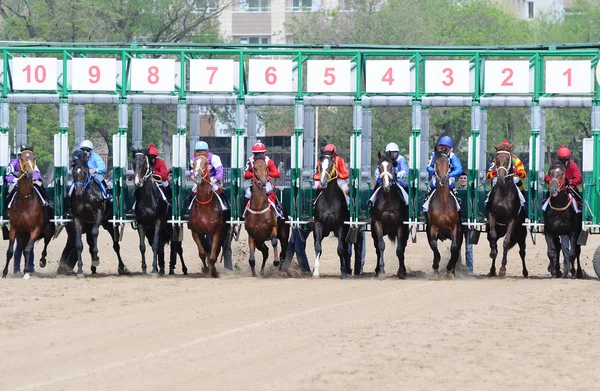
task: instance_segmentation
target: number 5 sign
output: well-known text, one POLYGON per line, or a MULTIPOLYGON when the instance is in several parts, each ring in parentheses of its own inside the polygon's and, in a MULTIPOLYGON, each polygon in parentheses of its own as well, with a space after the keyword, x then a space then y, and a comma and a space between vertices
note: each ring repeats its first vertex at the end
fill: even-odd
POLYGON ((254 59, 249 59, 249 92, 292 92, 293 88, 292 83, 293 78, 292 73, 292 60, 276 60, 254 59))
POLYGON ((351 80, 351 60, 309 60, 307 63, 307 92, 340 93, 346 93, 351 92, 352 85, 351 80))
POLYGON ((485 61, 484 66, 485 77, 484 78, 484 93, 513 93, 526 94, 530 92, 529 73, 529 61, 485 61))
POLYGON ((470 85, 469 80, 470 76, 469 69, 469 60, 427 60, 425 64, 425 93, 470 93, 470 85))

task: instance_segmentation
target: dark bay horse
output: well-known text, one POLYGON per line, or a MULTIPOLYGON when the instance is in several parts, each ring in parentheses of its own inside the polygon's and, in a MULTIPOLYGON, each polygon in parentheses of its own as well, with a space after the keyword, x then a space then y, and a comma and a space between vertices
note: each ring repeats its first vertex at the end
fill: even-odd
POLYGON ((219 276, 216 266, 217 258, 226 239, 229 228, 229 210, 225 214, 222 209, 217 195, 213 192, 212 187, 209 164, 206 157, 199 154, 193 164, 193 169, 194 179, 197 185, 196 199, 190 211, 189 226, 192 232, 192 236, 198 248, 199 256, 203 263, 203 272, 206 278, 211 276, 215 278, 219 276), (207 254, 209 254, 210 268, 210 273, 206 260, 207 254), (210 242, 206 240, 206 237, 210 238, 210 242))
POLYGON ((44 267, 46 262, 45 258, 47 245, 53 236, 47 229, 52 229, 52 225, 49 221, 49 217, 44 215, 44 206, 34 186, 33 177, 36 165, 36 159, 33 147, 21 147, 22 152, 19 158, 20 172, 17 183, 14 198, 9 209, 10 217, 9 243, 7 253, 7 258, 5 266, 1 277, 5 278, 8 272, 8 267, 14 252, 14 244, 17 237, 23 246, 24 264, 24 278, 29 280, 33 247, 36 241, 44 237, 45 241, 45 247, 40 262, 40 266, 44 267))
POLYGON ((525 208, 521 208, 519 191, 513 181, 514 171, 512 160, 512 147, 502 146, 495 147, 496 151, 497 183, 492 188, 487 205, 487 237, 490 244, 492 263, 488 276, 496 276, 495 264, 498 253, 497 243, 498 239, 504 236, 502 265, 499 271, 499 276, 506 276, 507 255, 510 249, 518 243, 520 256, 522 260, 522 272, 524 277, 529 277, 525 262, 527 230, 524 224, 526 216, 525 208))
POLYGON ((252 272, 252 276, 256 276, 255 267, 255 250, 257 247, 263 256, 263 260, 260 273, 264 274, 265 265, 268 258, 268 249, 264 242, 270 239, 274 250, 274 266, 279 266, 280 271, 283 265, 287 248, 290 228, 284 219, 278 218, 275 208, 269 201, 267 193, 265 188, 268 180, 268 169, 266 161, 261 158, 255 158, 253 165, 254 173, 252 180, 252 193, 249 204, 246 210, 244 227, 248 233, 249 258, 249 262, 252 272), (278 251, 277 240, 281 243, 282 250, 280 254, 278 251))
POLYGON ((451 239, 451 256, 447 266, 447 274, 454 274, 456 262, 458 260, 463 239, 461 221, 455 199, 451 194, 449 176, 450 168, 448 155, 442 151, 436 151, 434 158, 434 174, 436 182, 436 189, 431 196, 429 204, 429 209, 426 215, 426 232, 430 247, 434 253, 433 268, 436 275, 439 275, 440 253, 437 246, 437 240, 451 239))
POLYGON ((406 278, 405 255, 405 251, 409 235, 408 229, 404 222, 408 219, 408 209, 400 189, 396 181, 397 170, 393 167, 393 162, 387 155, 379 156, 378 166, 382 183, 378 196, 371 210, 371 233, 376 251, 377 255, 377 266, 375 272, 378 277, 385 278, 385 268, 384 255, 385 245, 384 236, 387 234, 389 239, 393 242, 397 240, 396 253, 399 263, 399 267, 397 274, 400 279, 406 278))
POLYGON ((553 277, 568 277, 570 271, 572 275, 582 279, 583 273, 580 262, 580 256, 581 248, 577 241, 582 229, 582 214, 576 212, 573 205, 574 201, 565 180, 565 166, 561 161, 557 160, 551 166, 548 173, 550 175, 549 196, 548 203, 544 215, 544 234, 547 245, 547 252, 551 267, 550 271, 553 277), (561 273, 559 261, 560 241, 560 235, 566 235, 569 237, 570 245, 569 257, 564 259, 564 273, 561 273), (577 269, 575 272, 574 262, 577 258, 577 269))
POLYGON ((344 194, 337 184, 337 173, 333 157, 329 154, 324 153, 320 158, 321 182, 322 190, 315 202, 314 207, 314 243, 316 256, 313 271, 313 277, 319 277, 319 263, 322 252, 322 240, 332 232, 338 239, 337 251, 340 261, 341 278, 344 279, 352 272, 351 267, 351 260, 348 243, 346 238, 349 230, 349 225, 344 222, 349 221, 350 215, 344 194))
MULTIPOLYGON (((118 275, 126 275, 128 271, 123 262, 120 253, 120 247, 117 234, 109 220, 112 216, 113 209, 110 201, 104 197, 101 187, 96 180, 91 177, 86 157, 81 151, 75 151, 71 166, 74 188, 71 194, 71 209, 73 216, 73 226, 78 269, 77 277, 84 278, 82 256, 83 246, 82 235, 85 234, 92 260, 92 273, 95 273, 99 264, 98 249, 98 241, 99 229, 102 225, 111 235, 114 250, 118 259, 118 275)), ((67 230, 70 237, 72 236, 68 227, 67 230)), ((63 270, 65 266, 61 265, 59 270, 63 270)))
POLYGON ((153 276, 159 276, 158 264, 160 261, 161 267, 160 275, 164 274, 164 246, 171 238, 170 226, 167 222, 171 214, 171 209, 165 195, 160 188, 162 186, 160 178, 155 177, 146 150, 136 149, 132 151, 132 162, 134 174, 134 183, 136 188, 134 193, 135 197, 135 213, 139 238, 139 247, 142 258, 142 274, 146 274, 147 270, 145 254, 146 247, 145 242, 146 237, 152 248, 153 252, 152 273, 153 276))

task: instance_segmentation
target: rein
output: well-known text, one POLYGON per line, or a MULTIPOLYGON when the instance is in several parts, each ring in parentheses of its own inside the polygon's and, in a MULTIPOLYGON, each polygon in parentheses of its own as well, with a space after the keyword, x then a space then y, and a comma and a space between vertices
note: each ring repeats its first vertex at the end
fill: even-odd
POLYGON ((86 174, 86 178, 85 182, 73 182, 73 183, 75 186, 82 185, 84 191, 91 182, 91 177, 90 179, 89 171, 87 171, 86 174))
MULTIPOLYGON (((210 181, 210 168, 209 170, 208 166, 206 170, 200 170, 195 168, 194 172, 194 177, 197 178, 196 174, 200 171, 202 172, 202 177, 201 175, 202 180, 197 182, 197 186, 204 182, 209 184, 212 185, 210 181)), ((209 199, 205 201, 201 201, 198 196, 197 194, 196 198, 196 202, 201 205, 205 205, 210 203, 213 199, 214 195, 214 193, 211 188, 211 194, 209 199)), ((199 156, 198 158, 194 163, 194 167, 196 167, 197 163, 196 162, 199 162, 203 159, 209 161, 203 156, 199 156)))
POLYGON ((142 183, 149 177, 152 175, 151 169, 150 168, 149 161, 147 155, 141 152, 137 152, 135 155, 135 156, 139 155, 143 155, 145 160, 146 166, 146 170, 145 174, 142 178, 142 183))

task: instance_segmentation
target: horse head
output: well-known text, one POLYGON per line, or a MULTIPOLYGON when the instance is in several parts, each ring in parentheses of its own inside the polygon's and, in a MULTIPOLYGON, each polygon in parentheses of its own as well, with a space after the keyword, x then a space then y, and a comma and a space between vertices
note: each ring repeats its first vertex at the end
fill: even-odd
POLYGON ((254 174, 253 181, 263 189, 266 185, 268 177, 268 169, 267 162, 262 158, 256 156, 253 163, 253 168, 254 174))
POLYGON ((498 180, 500 184, 504 184, 506 179, 510 175, 510 171, 513 169, 512 162, 512 154, 513 146, 508 143, 509 142, 506 142, 494 147, 496 150, 496 156, 495 160, 496 164, 498 180))
POLYGON ((210 183, 210 170, 207 158, 202 155, 198 155, 194 160, 192 168, 194 180, 197 185, 199 185, 203 182, 207 182, 210 183))
POLYGON ((395 181, 396 172, 395 172, 392 160, 387 154, 382 155, 378 152, 379 163, 378 161, 379 177, 382 182, 383 191, 387 192, 391 190, 391 185, 396 182, 395 181))
POLYGON ((33 146, 28 147, 21 145, 21 151, 19 159, 20 170, 22 175, 29 179, 33 177, 36 165, 36 160, 33 146))
POLYGON ((550 176, 550 180, 549 191, 551 197, 554 197, 558 195, 558 193, 566 188, 565 183, 565 168, 564 163, 559 160, 555 160, 549 169, 548 175, 550 176))
POLYGON ((73 180, 73 184, 75 185, 75 191, 76 195, 81 195, 90 183, 91 182, 86 154, 79 150, 77 150, 73 155, 73 159, 71 163, 71 168, 73 180))
POLYGON ((436 178, 436 187, 439 186, 444 187, 449 181, 450 166, 448 154, 444 151, 439 150, 441 151, 437 151, 434 157, 434 174, 436 178))
POLYGON ((332 155, 325 153, 320 156, 319 163, 321 178, 321 186, 323 189, 327 188, 328 183, 333 180, 337 178, 337 173, 336 171, 334 159, 332 155))
POLYGON ((137 188, 142 187, 145 180, 151 175, 150 164, 148 158, 147 151, 142 149, 132 149, 132 163, 134 174, 134 183, 137 188))

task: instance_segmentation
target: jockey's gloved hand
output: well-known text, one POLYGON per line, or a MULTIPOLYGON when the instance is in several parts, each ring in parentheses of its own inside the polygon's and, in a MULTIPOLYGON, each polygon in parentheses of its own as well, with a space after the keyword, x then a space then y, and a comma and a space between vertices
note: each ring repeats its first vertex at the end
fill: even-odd
POLYGON ((565 182, 566 186, 570 186, 571 184, 571 180, 569 178, 565 178, 565 182))
POLYGON ((16 184, 18 182, 18 178, 14 177, 16 178, 13 178, 12 183, 16 184))
POLYGON ((211 183, 216 184, 218 181, 216 178, 211 178, 211 183))

